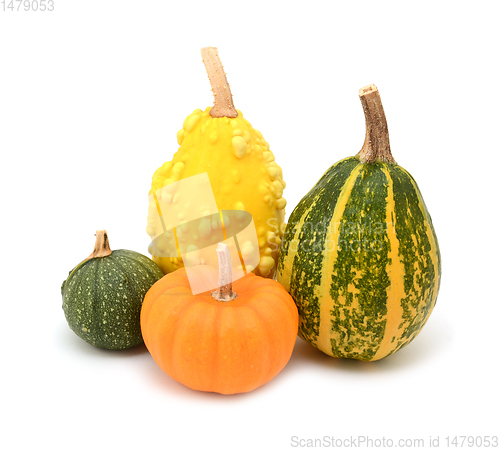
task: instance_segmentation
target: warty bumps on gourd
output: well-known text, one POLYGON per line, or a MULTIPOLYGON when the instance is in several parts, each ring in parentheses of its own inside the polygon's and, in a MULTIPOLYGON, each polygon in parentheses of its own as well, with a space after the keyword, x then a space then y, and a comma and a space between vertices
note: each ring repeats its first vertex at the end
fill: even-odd
MULTIPOLYGON (((286 186, 281 169, 262 134, 252 126, 234 106, 226 77, 215 48, 203 48, 202 54, 215 97, 214 107, 209 107, 204 110, 197 109, 185 119, 182 129, 177 133, 177 141, 180 146, 172 160, 165 163, 154 173, 150 192, 153 196, 162 188, 182 179, 207 172, 215 198, 219 210, 242 210, 252 214, 256 229, 259 248, 258 264, 256 268, 248 268, 258 275, 272 278, 275 274, 279 248, 284 228, 284 220, 286 201, 282 194, 286 186)), ((153 255, 153 259, 166 274, 184 266, 180 256, 157 256, 153 255)), ((152 238, 163 233, 160 222, 155 220, 157 216, 155 203, 150 203, 149 210, 147 232, 152 238)))

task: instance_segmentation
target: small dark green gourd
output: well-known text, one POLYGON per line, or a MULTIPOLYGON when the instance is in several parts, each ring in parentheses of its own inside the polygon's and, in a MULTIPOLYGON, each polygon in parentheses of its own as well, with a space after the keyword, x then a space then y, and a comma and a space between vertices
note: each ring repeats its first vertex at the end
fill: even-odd
POLYGON ((162 270, 152 260, 137 252, 126 250, 111 251, 106 230, 96 231, 96 243, 93 253, 73 269, 62 285, 61 289, 63 302, 62 306, 69 326, 80 338, 97 347, 109 349, 126 349, 143 343, 140 325, 140 313, 144 296, 151 286, 163 276, 162 270))

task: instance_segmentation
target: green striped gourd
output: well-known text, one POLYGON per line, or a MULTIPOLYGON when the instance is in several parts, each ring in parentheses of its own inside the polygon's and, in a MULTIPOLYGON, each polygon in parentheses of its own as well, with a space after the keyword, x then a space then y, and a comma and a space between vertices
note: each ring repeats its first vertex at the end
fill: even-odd
POLYGON ((434 307, 439 289, 441 272, 439 247, 430 216, 416 182, 410 174, 395 162, 390 149, 387 124, 377 88, 371 85, 359 91, 366 120, 366 137, 362 149, 356 156, 344 159, 333 165, 296 207, 290 217, 282 243, 278 266, 277 279, 294 298, 300 313, 299 336, 330 356, 371 361, 383 358, 395 352, 413 340, 425 324, 434 307))
POLYGON ((69 326, 80 338, 97 347, 109 349, 126 349, 143 343, 140 325, 140 313, 144 296, 151 286, 164 275, 155 262, 141 254, 130 250, 117 250, 111 251, 106 230, 96 232, 96 243, 93 253, 71 271, 68 277, 63 283, 61 289, 63 301, 63 309, 69 326))

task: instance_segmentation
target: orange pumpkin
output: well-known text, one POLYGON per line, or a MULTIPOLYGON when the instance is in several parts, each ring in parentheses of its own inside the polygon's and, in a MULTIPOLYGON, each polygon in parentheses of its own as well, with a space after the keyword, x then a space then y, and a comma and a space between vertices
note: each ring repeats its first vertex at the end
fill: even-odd
MULTIPOLYGON (((177 381, 195 390, 230 394, 248 392, 268 382, 282 370, 290 359, 298 331, 298 311, 292 298, 278 282, 249 273, 234 282, 224 283, 219 275, 219 287, 214 293, 206 292, 193 296, 185 268, 181 268, 168 274, 154 284, 145 297, 141 313, 141 327, 144 341, 153 358, 163 371, 177 381)), ((222 271, 218 274, 225 275, 227 281, 227 271, 222 271)), ((219 243, 218 252, 221 265, 221 256, 219 243)), ((198 270, 203 272, 201 265, 198 270)))

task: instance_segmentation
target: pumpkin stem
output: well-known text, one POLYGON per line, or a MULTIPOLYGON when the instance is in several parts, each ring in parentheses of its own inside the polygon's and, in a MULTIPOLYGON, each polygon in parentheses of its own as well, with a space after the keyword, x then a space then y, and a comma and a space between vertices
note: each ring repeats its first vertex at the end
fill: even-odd
POLYGON ((87 260, 99 257, 105 257, 112 254, 112 252, 110 248, 108 236, 106 230, 100 230, 95 233, 96 239, 95 246, 93 251, 91 255, 85 260, 87 260))
POLYGON ((364 112, 366 124, 366 131, 365 140, 362 148, 356 156, 362 163, 366 163, 383 162, 392 164, 396 164, 391 152, 389 138, 388 127, 379 92, 376 85, 372 84, 359 90, 359 94, 364 112))
POLYGON ((219 243, 216 249, 218 257, 219 267, 219 280, 218 287, 215 291, 211 293, 214 298, 219 301, 230 301, 236 298, 237 294, 232 291, 232 265, 230 253, 228 246, 224 243, 219 243))
POLYGON ((214 96, 214 107, 211 108, 210 115, 214 118, 228 117, 233 118, 237 117, 238 115, 233 103, 232 96, 228 82, 216 48, 214 47, 206 47, 201 50, 203 61, 206 68, 214 96))

